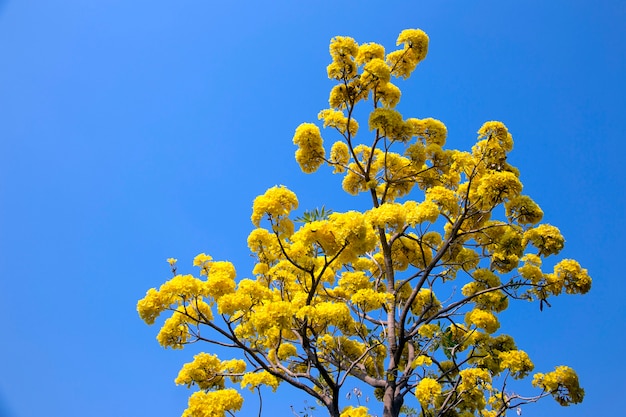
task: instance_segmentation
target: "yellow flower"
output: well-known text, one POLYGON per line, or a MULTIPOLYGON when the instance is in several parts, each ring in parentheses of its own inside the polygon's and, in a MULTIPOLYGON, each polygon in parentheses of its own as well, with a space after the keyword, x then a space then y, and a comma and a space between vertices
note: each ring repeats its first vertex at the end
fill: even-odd
POLYGON ((338 141, 333 144, 330 153, 330 161, 335 168, 333 173, 341 173, 345 171, 345 168, 348 164, 350 158, 348 146, 342 141, 338 141))
POLYGON ((382 45, 374 43, 367 43, 359 45, 358 52, 355 58, 355 62, 359 65, 362 65, 367 63, 373 59, 384 59, 385 51, 384 47, 382 45))
POLYGON ((500 325, 495 315, 489 311, 478 309, 474 309, 466 314, 465 319, 466 323, 471 325, 472 324, 479 328, 484 329, 488 333, 493 333, 498 329, 500 325))
POLYGON ((572 404, 580 403, 584 397, 584 391, 579 384, 578 377, 573 369, 566 366, 557 366, 555 371, 545 374, 539 373, 534 375, 532 385, 540 388, 547 392, 551 393, 558 403, 565 406, 572 404))
POLYGON ((255 391, 253 389, 262 385, 270 386, 274 392, 275 392, 278 387, 280 380, 266 371, 260 371, 262 372, 250 373, 246 373, 243 377, 241 383, 242 388, 248 386, 251 391, 255 391))
POLYGON ((524 245, 530 243, 538 249, 539 249, 539 255, 547 256, 553 254, 558 254, 564 247, 565 240, 557 227, 547 224, 542 224, 534 228, 527 230, 524 234, 524 245))
POLYGON ((493 207, 507 200, 518 196, 522 190, 522 184, 514 173, 506 171, 493 171, 482 176, 477 191, 486 206, 493 207))
POLYGON ((585 294, 590 290, 592 281, 586 269, 581 268, 580 264, 576 261, 571 259, 564 259, 554 266, 554 275, 558 281, 564 285, 567 293, 570 294, 585 294))
POLYGON ((408 201, 404 204, 406 211, 406 222, 412 226, 425 222, 429 222, 434 223, 440 215, 439 207, 433 202, 428 200, 418 204, 413 201, 408 201))
POLYGON ((325 151, 323 147, 323 142, 319 128, 315 125, 311 123, 303 123, 297 128, 293 138, 293 143, 300 148, 296 151, 296 159, 304 173, 309 173, 315 172, 324 161, 325 151))
POLYGON ((259 227, 261 219, 266 215, 275 220, 277 218, 288 216, 290 212, 298 207, 298 200, 295 194, 284 186, 277 186, 269 189, 262 195, 255 198, 253 205, 253 212, 251 219, 254 225, 259 227))
POLYGON ((390 81, 390 69, 387 65, 382 59, 378 58, 374 58, 365 65, 363 69, 363 74, 361 77, 361 81, 362 85, 367 86, 371 89, 370 83, 378 85, 384 85, 390 81))
POLYGON ((450 215, 456 215, 459 210, 459 202, 457 197, 453 191, 442 186, 434 186, 426 191, 426 199, 435 203, 440 208, 443 213, 450 215))
POLYGON ((506 216, 510 219, 520 224, 535 224, 542 220, 543 212, 537 204, 529 197, 520 195, 511 199, 511 200, 505 203, 506 212, 506 216))
POLYGON ((222 262, 214 262, 208 275, 205 286, 207 294, 217 300, 225 294, 228 294, 234 292, 236 284, 235 283, 236 272, 234 266, 229 262, 222 262))
POLYGON ((401 32, 397 38, 396 45, 404 44, 405 49, 409 49, 412 51, 413 59, 418 62, 424 59, 427 53, 428 49, 429 38, 425 32, 419 29, 406 29, 401 32))
POLYGON ((423 355, 420 355, 416 358, 415 358, 411 364, 411 368, 421 367, 425 366, 429 366, 433 363, 431 358, 427 356, 423 355))
POLYGON ((399 101, 401 96, 401 92, 399 88, 393 84, 389 82, 383 84, 379 84, 376 90, 375 100, 380 100, 385 107, 389 108, 393 108, 397 105, 399 101))
POLYGON ((442 387, 435 379, 429 378, 423 378, 417 385, 415 389, 415 394, 418 400, 423 406, 427 406, 435 403, 436 397, 440 395, 442 391, 442 387))
POLYGON ((379 129, 386 136, 393 139, 400 136, 405 128, 405 126, 401 114, 395 110, 384 108, 378 108, 370 113, 369 122, 369 126, 370 130, 379 129))
POLYGON ((478 134, 479 139, 485 138, 496 141, 499 146, 506 152, 512 151, 513 145, 513 140, 511 135, 506 127, 502 122, 496 121, 491 121, 483 124, 483 126, 479 129, 478 134))
POLYGON ((355 40, 350 37, 337 36, 333 38, 332 37, 329 49, 332 58, 336 61, 347 60, 354 56, 358 53, 359 47, 355 40))
POLYGON ((189 399, 188 408, 183 412, 182 417, 224 417, 226 413, 230 414, 241 409, 243 402, 243 398, 235 389, 221 389, 223 390, 205 392, 201 391, 193 393, 189 399))
POLYGON ((374 227, 387 228, 394 231, 398 231, 405 225, 406 219, 406 211, 403 205, 395 203, 386 203, 372 209, 367 212, 367 217, 369 221, 374 227))
POLYGON ((414 135, 423 140, 425 144, 435 144, 442 147, 445 143, 447 136, 447 128, 441 121, 432 118, 422 119, 423 120, 415 119, 411 119, 410 126, 414 135))
POLYGON ((500 352, 499 357, 501 361, 501 368, 509 370, 512 376, 516 379, 524 378, 535 368, 527 353, 521 350, 510 350, 512 351, 500 352))

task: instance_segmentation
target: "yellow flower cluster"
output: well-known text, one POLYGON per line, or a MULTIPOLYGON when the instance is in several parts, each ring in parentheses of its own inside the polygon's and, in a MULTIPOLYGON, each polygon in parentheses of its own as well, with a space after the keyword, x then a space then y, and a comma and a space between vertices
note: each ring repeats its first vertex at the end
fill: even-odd
POLYGON ((388 83, 378 85, 375 91, 374 101, 379 100, 385 107, 390 108, 394 108, 398 103, 401 97, 401 90, 395 85, 390 82, 386 82, 388 83))
POLYGON ((524 244, 530 243, 539 250, 539 255, 546 256, 553 254, 558 254, 563 249, 565 240, 557 227, 547 224, 542 224, 534 228, 527 230, 524 234, 524 244))
POLYGON ((499 352, 499 359, 501 360, 500 367, 503 369, 508 369, 513 378, 520 379, 525 377, 534 369, 534 365, 527 354, 527 353, 521 350, 509 350, 511 351, 499 352))
POLYGON ((409 127, 408 124, 403 121, 402 116, 399 112, 393 109, 385 108, 376 108, 370 113, 369 122, 369 129, 374 130, 378 129, 381 135, 392 140, 406 141, 410 139, 412 135, 412 132, 409 127))
POLYGON ((489 391, 492 389, 491 382, 491 375, 487 370, 478 368, 470 368, 459 371, 461 381, 458 388, 464 403, 464 408, 471 410, 480 410, 485 408, 486 404, 485 395, 485 391, 489 391))
POLYGON ((182 417, 225 417, 227 412, 230 416, 234 412, 240 410, 243 404, 243 397, 234 389, 223 389, 223 390, 204 392, 200 391, 193 393, 189 399, 188 408, 183 412, 182 417))
POLYGON ((447 129, 444 123, 436 119, 431 118, 421 119, 410 118, 407 121, 411 127, 412 133, 423 143, 427 145, 435 144, 441 147, 445 144, 447 136, 447 129))
POLYGON ((303 172, 308 173, 313 173, 321 166, 324 161, 325 155, 325 151, 323 145, 323 140, 319 128, 315 125, 311 123, 303 123, 297 128, 293 138, 293 143, 298 146, 295 156, 303 172))
POLYGON ((390 80, 391 70, 384 61, 383 59, 377 58, 373 58, 364 65, 363 70, 363 74, 361 78, 361 83, 364 85, 377 84, 386 85, 390 80))
POLYGON ((259 227, 261 219, 266 216, 273 220, 278 221, 287 216, 293 210, 298 208, 298 201, 296 195, 284 186, 277 186, 269 189, 262 195, 255 198, 253 205, 253 213, 251 217, 252 222, 255 226, 259 227))
POLYGON ((333 62, 327 67, 328 77, 335 80, 350 79, 356 75, 356 65, 353 58, 357 55, 359 49, 358 45, 353 38, 338 36, 331 40, 329 49, 333 62))
POLYGON ((153 324, 156 318, 164 311, 173 305, 182 305, 187 301, 209 295, 205 283, 191 275, 177 275, 162 285, 158 291, 154 288, 148 290, 146 296, 138 302, 137 309, 140 316, 147 324, 153 324))
POLYGON ((235 283, 236 272, 234 266, 229 262, 219 261, 221 262, 213 262, 207 278, 207 281, 205 285, 208 295, 217 300, 225 294, 232 293, 235 289, 236 284, 235 283))
POLYGON ((506 127, 502 122, 496 121, 490 121, 483 124, 483 125, 478 132, 478 140, 484 139, 494 141, 496 145, 506 152, 510 152, 513 148, 513 140, 511 135, 506 127))
POLYGON ((394 297, 393 295, 385 292, 380 292, 369 289, 361 289, 356 292, 350 299, 353 304, 359 306, 359 309, 366 312, 379 309, 383 306, 392 301, 394 297))
POLYGON ((523 229, 519 226, 514 224, 509 224, 499 221, 488 221, 483 224, 481 232, 473 235, 477 242, 482 245, 485 251, 491 255, 491 266, 496 272, 505 273, 512 271, 517 266, 526 246, 524 239, 523 229))
POLYGON ((269 386, 275 392, 278 387, 280 383, 280 380, 266 371, 259 371, 261 372, 247 373, 242 377, 241 383, 242 388, 248 387, 252 391, 256 388, 262 385, 269 386))
POLYGON ((388 229, 393 232, 401 231, 406 221, 406 211, 403 205, 395 203, 385 203, 368 211, 366 214, 367 218, 372 225, 377 228, 388 229))
POLYGON ((190 363, 186 363, 180 371, 175 381, 176 385, 185 385, 189 387, 196 384, 202 390, 224 389, 224 376, 229 376, 233 382, 245 371, 246 365, 244 361, 235 359, 223 362, 215 355, 203 353, 194 356, 194 360, 190 363))
MULTIPOLYGON (((391 254, 393 266, 396 271, 403 271, 407 269, 409 265, 419 268, 425 268, 432 260, 432 248, 425 242, 415 235, 411 233, 406 236, 402 236, 394 240, 391 249, 391 254)), ((410 291, 409 287, 405 285, 404 291, 410 291)))
POLYGON ((414 359, 410 365, 412 369, 419 367, 426 367, 432 365, 432 359, 428 356, 423 355, 419 355, 418 357, 414 359))
POLYGON ((505 203, 506 215, 510 221, 514 221, 522 225, 537 224, 543 217, 543 212, 537 204, 528 196, 521 195, 511 199, 505 203))
POLYGON ((509 169, 510 167, 506 162, 506 154, 512 150, 513 146, 513 139, 505 125, 501 122, 491 121, 484 124, 478 131, 478 141, 472 149, 474 157, 481 162, 483 167, 489 170, 493 170, 500 171, 504 169, 509 169))
POLYGON ((428 49, 429 38, 423 30, 415 29, 408 29, 402 31, 398 37, 396 44, 399 45, 403 44, 404 49, 393 52, 387 55, 387 62, 392 68, 392 74, 398 77, 408 78, 416 67, 426 56, 428 49))
POLYGON ((479 328, 484 329, 488 333, 494 333, 498 329, 500 325, 496 317, 493 313, 489 311, 476 308, 465 315, 465 320, 468 325, 474 325, 479 328))
POLYGON ((421 319, 430 318, 437 314, 441 307, 441 303, 430 289, 424 288, 420 289, 411 306, 411 311, 417 316, 421 319))
POLYGON ((449 343, 451 343, 454 348, 455 352, 461 352, 466 350, 471 344, 475 342, 476 338, 479 334, 475 329, 469 330, 465 325, 458 323, 453 323, 449 325, 445 331, 444 336, 445 338, 449 338, 449 343))
POLYGON ((427 377, 420 380, 415 389, 415 395, 420 403, 424 407, 434 404, 437 397, 441 395, 442 389, 441 385, 435 379, 427 377))
POLYGON ((315 254, 318 249, 322 250, 324 255, 333 259, 335 265, 345 264, 356 261, 358 257, 374 249, 377 242, 376 235, 365 214, 359 212, 351 211, 344 213, 331 213, 327 220, 320 220, 307 223, 290 237, 290 244, 286 249, 291 260, 295 262, 301 267, 309 268, 315 264, 315 254))
POLYGON ((157 336, 158 343, 165 348, 170 347, 173 349, 182 349, 189 339, 190 335, 187 325, 189 321, 182 311, 183 307, 178 307, 174 314, 165 321, 157 336))
POLYGON ((350 159, 349 148, 345 143, 341 141, 337 141, 332 145, 330 153, 330 158, 329 163, 333 165, 335 168, 333 172, 336 173, 344 173, 350 159))
POLYGON ((268 268, 270 264, 274 263, 282 254, 280 246, 276 236, 270 233, 267 229, 262 228, 258 228, 251 231, 249 235, 247 241, 249 249, 257 256, 258 260, 268 268))
POLYGON ((318 333, 322 333, 330 326, 334 326, 349 334, 353 332, 356 327, 354 320, 351 315, 349 308, 346 304, 333 302, 320 302, 314 306, 310 305, 305 306, 299 309, 295 316, 299 319, 307 319, 311 322, 311 326, 316 329, 318 333))
POLYGON ((318 119, 323 120, 324 122, 323 127, 333 127, 337 129, 341 134, 345 134, 347 131, 352 136, 356 135, 359 127, 357 121, 352 118, 348 119, 345 115, 343 111, 331 109, 326 109, 321 111, 318 115, 318 119))
POLYGON ((211 265, 212 259, 212 257, 203 253, 201 253, 196 256, 193 261, 193 265, 201 268, 201 275, 207 275, 211 265))
POLYGON ((404 206, 406 210, 406 222, 412 226, 422 223, 427 222, 435 223, 440 214, 439 208, 434 202, 427 200, 418 204, 414 201, 410 200, 404 203, 404 206))
POLYGON ((570 259, 564 259, 555 265, 553 274, 545 275, 548 283, 547 289, 556 296, 561 293, 563 288, 565 288, 567 294, 585 294, 590 290, 592 281, 586 269, 581 268, 581 267, 577 261, 570 259))
POLYGON ((232 315, 237 311, 249 311, 255 306, 260 304, 265 301, 273 300, 271 291, 266 287, 260 284, 259 282, 248 279, 243 279, 237 284, 237 288, 235 292, 221 296, 218 301, 218 312, 221 314, 232 315))
POLYGON ((434 337, 439 331, 440 330, 438 325, 434 324, 426 324, 421 326, 420 326, 418 330, 418 334, 423 337, 429 339, 434 337))
POLYGON ((388 152, 385 158, 385 166, 381 176, 382 178, 381 184, 376 187, 377 194, 384 197, 383 201, 392 202, 396 199, 407 195, 412 189, 416 183, 415 179, 418 172, 416 168, 410 160, 396 153, 388 152))
POLYGON ((522 185, 518 178, 514 173, 506 171, 491 171, 481 177, 479 186, 477 190, 484 205, 488 207, 493 207, 505 201, 518 196, 522 190, 522 185))
POLYGON ((357 54, 355 58, 355 62, 359 65, 365 64, 369 62, 373 59, 384 59, 385 54, 385 50, 383 46, 379 44, 375 43, 364 43, 359 46, 357 54))
MULTIPOLYGON (((485 268, 481 268, 474 271, 472 275, 475 280, 465 285, 462 289, 462 294, 467 297, 471 296, 482 291, 499 286, 501 283, 499 277, 491 271, 485 268)), ((508 299, 501 290, 495 290, 478 295, 471 299, 479 309, 499 312, 505 310, 508 305, 508 299)))
POLYGON ((426 190, 426 199, 436 204, 439 208, 441 213, 443 213, 449 216, 456 216, 459 211, 459 200, 455 192, 442 186, 435 186, 426 190))
POLYGON ((577 375, 574 370, 566 366, 558 366, 554 371, 546 374, 540 373, 535 374, 532 382, 533 386, 540 388, 547 392, 551 393, 558 403, 562 405, 567 405, 579 403, 584 399, 584 390, 580 387, 577 375))

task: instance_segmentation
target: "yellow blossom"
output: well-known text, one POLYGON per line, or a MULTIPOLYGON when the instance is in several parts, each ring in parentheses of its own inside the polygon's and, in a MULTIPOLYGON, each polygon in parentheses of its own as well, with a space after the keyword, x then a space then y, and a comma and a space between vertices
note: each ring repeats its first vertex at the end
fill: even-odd
POLYGON ((374 58, 367 63, 366 63, 363 69, 363 74, 361 78, 361 83, 369 88, 372 88, 371 84, 384 85, 390 81, 390 69, 387 65, 382 59, 378 58, 374 58))
POLYGON ((512 376, 517 379, 526 377, 534 368, 534 366, 527 353, 521 350, 510 350, 512 351, 500 352, 499 355, 501 362, 500 366, 504 369, 508 369, 512 376))
POLYGON ((479 328, 483 329, 489 333, 493 333, 498 329, 500 325, 497 319, 494 314, 489 311, 478 309, 474 309, 466 314, 465 319, 467 324, 472 324, 479 328))
POLYGON ((384 59, 385 51, 384 47, 382 45, 374 43, 364 43, 359 46, 357 56, 356 54, 355 62, 359 65, 365 64, 373 59, 384 59))
POLYGON ((326 109, 321 111, 318 115, 318 119, 324 120, 324 127, 332 127, 336 128, 339 132, 343 134, 349 132, 353 136, 357 134, 358 128, 358 123, 353 118, 347 119, 349 118, 344 115, 343 111, 331 109, 326 109))
POLYGON ((248 387, 252 391, 257 387, 261 385, 265 385, 271 387, 274 392, 280 383, 280 380, 266 371, 259 371, 261 372, 250 373, 246 373, 243 377, 241 381, 241 388, 248 387))
POLYGON ((348 146, 342 141, 338 141, 333 144, 330 153, 330 162, 334 167, 334 173, 343 173, 345 170, 345 168, 348 164, 350 157, 348 146))
POLYGON ((204 392, 200 391, 193 393, 189 399, 188 408, 183 412, 182 417, 225 417, 227 412, 230 416, 233 412, 241 410, 243 402, 243 398, 235 389, 223 389, 223 390, 204 392))
POLYGON ((262 195, 255 198, 253 205, 253 213, 251 219, 254 225, 258 227, 263 216, 267 215, 271 218, 277 218, 289 215, 290 212, 298 207, 298 201, 296 195, 284 186, 270 188, 262 195))
POLYGON ((547 224, 542 224, 534 228, 527 230, 524 234, 524 243, 530 243, 539 250, 539 255, 546 256, 553 254, 558 254, 563 249, 565 240, 557 227, 547 224))
POLYGON ((214 262, 208 275, 206 284, 206 292, 216 300, 225 294, 232 293, 235 289, 236 284, 235 283, 236 272, 232 263, 220 261, 221 262, 214 262))
MULTIPOLYGON (((186 386, 197 385, 201 390, 214 389, 224 389, 224 379, 220 374, 221 366, 221 362, 216 355, 201 353, 194 356, 194 361, 185 364, 179 373, 175 381, 176 385, 188 385, 186 386)), ((245 370, 245 362, 244 367, 245 370)))
POLYGON ((399 88, 393 84, 389 82, 383 84, 379 84, 376 90, 375 100, 380 100, 383 105, 388 108, 393 108, 397 105, 399 101, 401 96, 401 92, 399 88))
POLYGON ((293 138, 293 143, 298 146, 298 150, 296 152, 296 159, 304 173, 309 173, 315 172, 324 161, 325 152, 323 146, 323 142, 319 128, 315 125, 311 123, 303 123, 297 128, 293 138))
POLYGON ((559 404, 564 405, 576 404, 581 402, 584 396, 584 390, 580 387, 577 375, 574 370, 566 366, 557 366, 555 371, 545 374, 541 373, 535 374, 532 382, 533 386, 538 387, 547 392, 551 393, 559 404))
POLYGON ((359 47, 355 40, 351 37, 337 36, 331 39, 329 50, 333 60, 340 61, 349 59, 353 57, 358 53, 359 47))
POLYGON ((442 391, 441 385, 434 379, 426 377, 420 380, 415 389, 415 394, 418 400, 423 406, 427 406, 435 403, 436 397, 440 395, 442 391))

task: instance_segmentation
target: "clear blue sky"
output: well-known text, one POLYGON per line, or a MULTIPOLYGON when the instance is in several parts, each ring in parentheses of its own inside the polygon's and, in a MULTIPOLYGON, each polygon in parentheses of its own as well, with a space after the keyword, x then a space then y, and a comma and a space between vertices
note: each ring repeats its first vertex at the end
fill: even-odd
MULTIPOLYGON (((541 371, 563 363, 576 369, 588 394, 583 405, 563 409, 548 398, 523 416, 560 416, 619 415, 626 386, 624 353, 626 320, 623 237, 625 227, 624 120, 626 105, 626 3, 622 1, 533 0, 529 1, 303 1, 243 2, 117 0, 44 2, 7 0, 0 2, 0 305, 3 331, 0 337, 0 417, 66 416, 179 416, 191 392, 172 383, 180 367, 202 346, 180 351, 163 350, 154 339, 159 328, 145 326, 136 313, 136 301, 170 276, 165 258, 177 257, 182 271, 192 272, 191 260, 200 251, 235 263, 240 277, 249 277, 252 263, 246 243, 252 199, 274 184, 285 184, 299 195, 302 209, 325 205, 343 211, 360 202, 340 191, 340 176, 302 174, 293 158, 292 132, 300 122, 315 122, 318 111, 326 107, 330 81, 325 78, 329 39, 336 35, 353 36, 360 42, 377 41, 391 49, 400 30, 421 27, 430 35, 430 54, 408 81, 399 83, 404 95, 399 108, 407 117, 436 117, 448 125, 450 147, 469 149, 482 122, 501 119, 516 139, 510 162, 521 169, 525 191, 543 207, 546 221, 560 227, 568 242, 562 255, 580 260, 595 280, 589 295, 556 298, 552 308, 540 313, 536 305, 522 304, 504 317, 502 331, 518 336, 518 345, 529 353, 541 371)), ((265 416, 290 415, 288 404, 303 405, 289 390, 265 398, 265 416)))

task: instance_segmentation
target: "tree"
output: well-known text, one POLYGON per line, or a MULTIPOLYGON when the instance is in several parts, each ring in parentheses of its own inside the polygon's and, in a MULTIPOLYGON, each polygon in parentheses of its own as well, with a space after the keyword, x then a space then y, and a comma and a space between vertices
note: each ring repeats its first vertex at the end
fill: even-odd
POLYGON ((174 277, 158 289, 150 289, 138 305, 139 315, 149 325, 163 312, 171 311, 157 337, 162 346, 180 349, 186 344, 199 341, 237 351, 239 359, 222 360, 212 353, 200 353, 182 368, 175 383, 197 387, 183 416, 220 416, 240 410, 244 398, 233 386, 256 388, 286 384, 305 392, 326 408, 331 417, 367 416, 370 411, 364 406, 342 408, 340 400, 355 387, 371 386, 385 417, 395 417, 409 409, 422 416, 503 416, 509 410, 551 395, 563 406, 580 402, 585 394, 573 369, 559 365, 553 372, 535 374, 531 384, 539 390, 527 397, 507 391, 509 379, 523 379, 533 371, 533 362, 508 334, 498 334, 498 316, 513 300, 535 301, 541 309, 549 305, 549 298, 561 294, 583 294, 590 290, 591 278, 574 259, 555 260, 552 272, 542 270, 542 260, 562 250, 565 240, 555 226, 539 223, 544 213, 530 197, 523 194, 518 170, 506 162, 514 143, 503 122, 485 122, 471 151, 445 150, 446 126, 436 119, 404 118, 395 108, 402 94, 390 77, 407 79, 427 54, 428 36, 421 30, 404 30, 397 39, 398 50, 386 54, 383 46, 373 43, 359 45, 349 36, 331 39, 328 76, 337 82, 330 92, 330 108, 319 112, 324 128, 332 128, 338 137, 327 154, 318 126, 304 122, 295 131, 296 159, 304 173, 313 173, 325 163, 343 176, 342 188, 351 195, 368 194, 372 207, 366 211, 333 212, 325 209, 308 211, 294 222, 289 218, 298 205, 296 194, 281 185, 254 199, 249 247, 255 256, 254 279, 237 280, 234 266, 201 253, 193 260, 202 277, 177 274, 176 259, 169 259, 174 277), (360 134, 355 109, 370 104, 368 132, 360 134))

